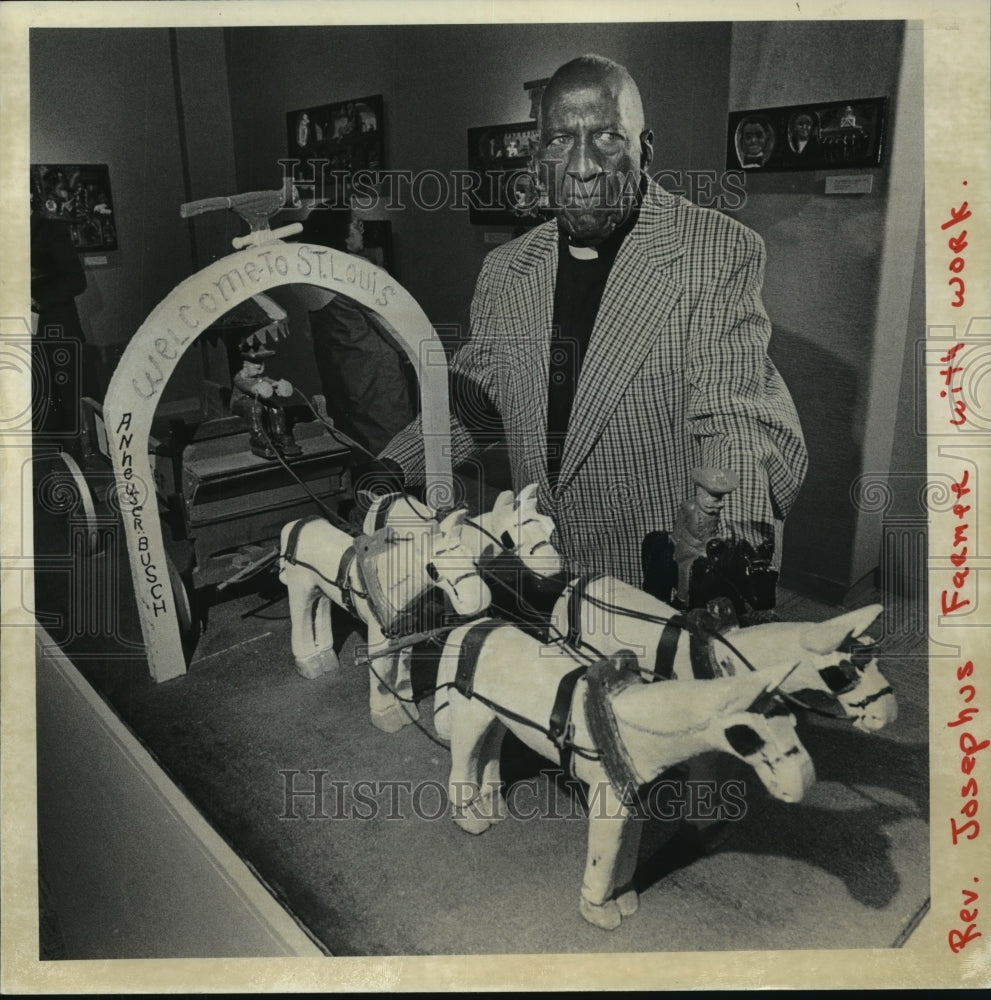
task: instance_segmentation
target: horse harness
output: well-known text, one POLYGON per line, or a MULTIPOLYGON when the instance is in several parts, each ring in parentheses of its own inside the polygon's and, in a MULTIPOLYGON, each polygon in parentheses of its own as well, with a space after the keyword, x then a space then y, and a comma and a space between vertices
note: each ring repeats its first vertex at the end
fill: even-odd
MULTIPOLYGON (((562 770, 568 777, 574 777, 574 724, 572 716, 577 683, 584 678, 586 684, 583 699, 585 717, 594 746, 612 788, 624 805, 629 807, 636 792, 644 783, 624 745, 612 707, 612 699, 620 692, 633 685, 645 682, 635 654, 630 649, 621 651, 578 665, 560 679, 546 727, 482 698, 491 708, 517 721, 543 730, 558 750, 562 770)), ((678 637, 684 630, 689 632, 693 674, 698 679, 708 679, 725 674, 712 649, 712 635, 729 627, 735 620, 727 601, 726 607, 699 609, 673 617, 664 628, 656 657, 652 682, 672 679, 678 637)), ((474 691, 474 679, 480 653, 492 631, 510 624, 500 619, 487 619, 470 626, 461 640, 453 687, 466 698, 481 697, 474 691)), ((587 575, 571 581, 567 604, 568 630, 564 642, 576 651, 582 643, 581 612, 587 586, 600 576, 587 575)))
POLYGON ((390 543, 387 531, 377 530, 371 535, 360 535, 354 538, 353 543, 343 552, 333 579, 325 577, 314 567, 298 559, 298 546, 301 533, 308 523, 324 520, 317 515, 295 521, 288 536, 283 557, 289 564, 302 566, 316 572, 339 591, 345 608, 353 617, 362 617, 358 614, 355 597, 365 599, 371 613, 387 639, 414 633, 417 619, 414 607, 399 608, 391 601, 382 584, 377 569, 378 558, 390 543))

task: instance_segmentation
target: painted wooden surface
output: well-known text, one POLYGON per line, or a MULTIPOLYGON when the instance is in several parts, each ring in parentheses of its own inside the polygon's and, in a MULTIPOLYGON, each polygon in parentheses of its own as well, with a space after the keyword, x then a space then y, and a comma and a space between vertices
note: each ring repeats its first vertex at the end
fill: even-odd
POLYGON ((284 284, 311 284, 348 296, 375 313, 405 349, 419 376, 427 477, 427 501, 437 508, 448 504, 452 495, 447 364, 444 349, 426 315, 410 294, 389 275, 362 258, 306 243, 287 244, 271 237, 217 261, 179 284, 152 312, 132 338, 111 381, 104 404, 104 414, 150 673, 157 682, 183 675, 186 670, 173 598, 169 587, 164 544, 146 446, 156 406, 167 383, 184 353, 216 319, 251 297, 284 284))

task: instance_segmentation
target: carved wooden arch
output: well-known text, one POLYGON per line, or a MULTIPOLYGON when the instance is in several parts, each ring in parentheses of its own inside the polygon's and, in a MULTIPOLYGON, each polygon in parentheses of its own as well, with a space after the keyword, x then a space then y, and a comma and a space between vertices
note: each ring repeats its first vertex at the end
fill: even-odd
POLYGON ((129 343, 114 374, 104 401, 104 418, 116 480, 136 599, 151 676, 160 682, 185 674, 186 667, 166 564, 166 558, 147 445, 154 413, 164 387, 186 350, 217 318, 254 295, 285 284, 309 284, 348 296, 373 312, 401 343, 415 368, 419 379, 428 504, 435 507, 449 506, 453 495, 452 482, 447 364, 444 348, 424 312, 411 295, 388 274, 365 259, 308 243, 286 243, 272 239, 222 258, 179 284, 151 313, 129 343))

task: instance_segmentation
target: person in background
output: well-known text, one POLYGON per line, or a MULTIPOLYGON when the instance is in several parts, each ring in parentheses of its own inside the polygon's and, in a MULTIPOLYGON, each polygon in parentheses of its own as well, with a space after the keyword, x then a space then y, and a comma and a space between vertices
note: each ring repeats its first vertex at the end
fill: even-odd
MULTIPOLYGON (((301 295, 308 309, 316 363, 329 414, 335 425, 375 455, 416 416, 415 387, 411 386, 411 372, 403 351, 391 334, 371 311, 348 297, 307 285, 301 295)), ((364 250, 363 225, 350 208, 334 208, 318 204, 307 217, 299 240, 357 255, 364 250)))
POLYGON ((84 354, 85 339, 75 300, 87 287, 86 275, 70 237, 67 224, 46 217, 32 206, 30 218, 31 284, 31 308, 37 319, 32 339, 33 393, 33 429, 35 433, 61 435, 68 451, 76 450, 79 427, 79 403, 82 395, 91 392, 91 382, 84 354))

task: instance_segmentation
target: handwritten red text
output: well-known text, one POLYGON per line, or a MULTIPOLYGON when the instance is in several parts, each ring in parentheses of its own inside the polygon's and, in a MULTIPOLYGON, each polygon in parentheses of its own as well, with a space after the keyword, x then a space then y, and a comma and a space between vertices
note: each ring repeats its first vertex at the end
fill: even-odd
MULTIPOLYGON (((959 912, 959 920, 966 925, 964 930, 954 929, 948 933, 948 945, 955 955, 965 948, 974 939, 981 936, 981 932, 977 931, 977 920, 979 913, 978 907, 969 908, 980 898, 977 891, 962 890, 963 898, 963 905, 959 912)), ((978 878, 974 877, 974 883, 978 883, 978 878)))
MULTIPOLYGON (((949 264, 949 269, 954 275, 949 279, 948 284, 955 289, 955 299, 951 302, 951 306, 957 308, 963 306, 965 299, 965 283, 961 275, 965 267, 965 258, 961 255, 968 244, 966 238, 968 231, 964 229, 948 240, 948 247, 954 255, 949 264)), ((971 216, 967 201, 964 201, 959 208, 950 210, 950 218, 940 227, 945 231, 957 225, 971 216)))
MULTIPOLYGON (((976 817, 979 809, 978 798, 979 785, 973 774, 977 760, 977 754, 991 746, 991 740, 978 740, 969 729, 960 733, 958 743, 961 756, 961 772, 968 780, 962 785, 960 793, 963 804, 959 811, 966 821, 962 823, 955 816, 950 818, 952 843, 957 846, 961 837, 972 841, 980 835, 980 824, 976 817)), ((957 680, 963 682, 957 691, 965 703, 959 711, 957 718, 946 723, 948 728, 970 726, 980 707, 971 704, 976 697, 976 686, 971 682, 974 672, 973 661, 968 661, 957 669, 957 680)))
MULTIPOLYGON (((940 361, 947 364, 947 368, 941 369, 940 373, 944 378, 944 382, 947 388, 940 392, 941 398, 945 398, 949 395, 957 394, 962 392, 962 386, 953 386, 952 383, 955 375, 963 371, 963 366, 954 366, 952 362, 958 352, 966 345, 958 342, 940 361)), ((953 406, 953 412, 958 419, 950 419, 950 425, 960 426, 966 423, 966 405, 963 399, 954 399, 953 406)))
MULTIPOLYGON (((959 596, 971 569, 967 566, 967 536, 968 524, 963 520, 972 507, 959 502, 952 507, 953 515, 962 523, 955 526, 953 545, 953 552, 950 557, 951 562, 956 569, 952 579, 953 591, 943 590, 941 594, 942 614, 948 615, 970 604, 970 599, 959 596)), ((963 476, 959 483, 952 483, 951 490, 958 500, 971 492, 967 486, 970 471, 964 470, 963 476)))

